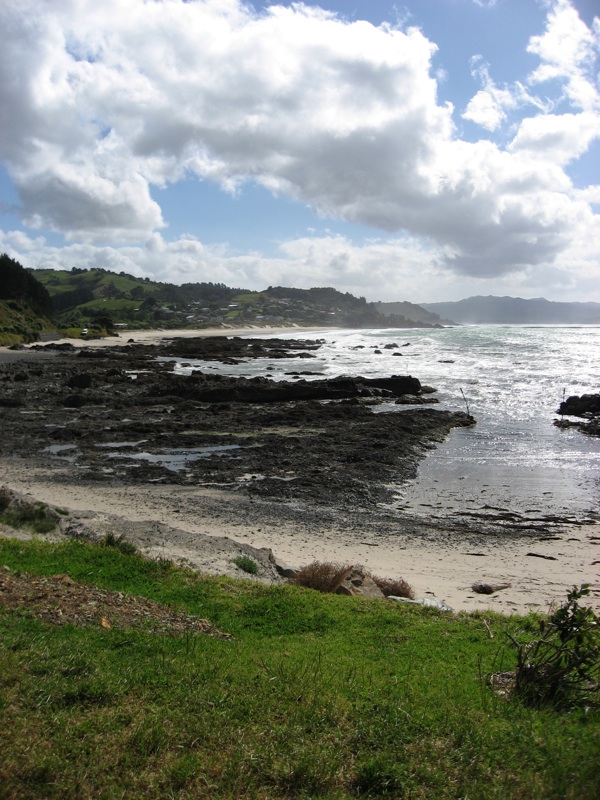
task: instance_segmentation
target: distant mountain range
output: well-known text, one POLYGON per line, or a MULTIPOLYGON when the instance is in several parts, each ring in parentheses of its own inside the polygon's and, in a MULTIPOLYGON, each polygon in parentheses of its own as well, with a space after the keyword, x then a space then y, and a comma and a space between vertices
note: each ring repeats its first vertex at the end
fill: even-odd
POLYGON ((528 299, 488 296, 477 296, 459 301, 421 304, 422 308, 443 318, 446 323, 451 320, 458 324, 600 324, 600 303, 592 302, 553 302, 542 298, 528 299))

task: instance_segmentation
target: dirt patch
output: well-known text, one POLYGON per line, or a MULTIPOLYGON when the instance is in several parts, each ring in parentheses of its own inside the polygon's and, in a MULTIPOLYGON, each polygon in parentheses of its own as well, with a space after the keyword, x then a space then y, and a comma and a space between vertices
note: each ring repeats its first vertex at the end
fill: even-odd
POLYGON ((195 632, 223 638, 231 638, 230 634, 223 633, 207 620, 180 612, 142 597, 128 595, 77 582, 66 575, 40 576, 14 572, 4 566, 0 572, 0 607, 33 616, 46 622, 57 625, 71 624, 80 627, 92 627, 131 629, 139 629, 156 634, 167 634, 178 637, 187 632, 195 632))

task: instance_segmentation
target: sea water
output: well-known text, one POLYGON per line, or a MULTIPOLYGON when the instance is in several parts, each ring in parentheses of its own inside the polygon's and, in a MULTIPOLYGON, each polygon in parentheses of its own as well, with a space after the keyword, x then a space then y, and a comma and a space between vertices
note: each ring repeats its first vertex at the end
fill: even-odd
MULTIPOLYGON (((248 376, 267 375, 274 379, 290 378, 290 373, 299 372, 307 380, 344 375, 380 376, 406 373, 437 389, 438 408, 469 412, 476 418, 476 426, 457 429, 422 462, 416 481, 395 486, 395 507, 426 517, 487 516, 513 514, 522 521, 556 517, 578 521, 600 519, 600 438, 588 436, 576 429, 562 429, 553 425, 561 399, 566 396, 600 392, 600 326, 458 326, 436 329, 332 330, 284 334, 281 338, 318 338, 324 342, 313 359, 249 359, 236 365, 189 361, 174 366, 182 374, 196 369, 248 376)), ((404 412, 404 407, 391 404, 380 405, 379 410, 404 412)))

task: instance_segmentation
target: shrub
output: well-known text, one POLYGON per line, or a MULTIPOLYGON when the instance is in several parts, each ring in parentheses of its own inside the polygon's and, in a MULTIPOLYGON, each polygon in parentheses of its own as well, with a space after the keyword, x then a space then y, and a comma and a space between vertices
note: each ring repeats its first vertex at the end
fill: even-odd
POLYGON ((591 608, 579 606, 579 600, 589 594, 589 586, 585 584, 579 588, 575 587, 567 593, 567 601, 546 620, 540 621, 540 636, 524 644, 519 642, 511 635, 507 634, 517 653, 517 667, 515 673, 514 694, 527 704, 536 707, 548 706, 563 707, 590 700, 592 695, 600 690, 600 620, 591 608))
POLYGON ((298 571, 290 581, 292 583, 307 588, 313 589, 325 593, 330 593, 335 592, 344 576, 346 572, 350 569, 351 565, 328 562, 322 562, 314 561, 298 571))
POLYGON ((0 488, 0 513, 4 512, 10 504, 12 499, 9 491, 5 488, 0 488))
POLYGON ((415 599, 415 594, 413 588, 402 578, 397 579, 383 578, 376 576, 372 576, 372 578, 385 596, 403 597, 411 599, 415 599))
POLYGON ((254 575, 258 573, 258 566, 254 560, 246 556, 239 556, 233 559, 233 563, 239 568, 245 572, 254 575))

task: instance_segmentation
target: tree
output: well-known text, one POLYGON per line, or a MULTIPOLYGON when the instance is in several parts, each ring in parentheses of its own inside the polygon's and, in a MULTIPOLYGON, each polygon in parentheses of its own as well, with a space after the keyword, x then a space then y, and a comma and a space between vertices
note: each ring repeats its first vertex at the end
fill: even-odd
POLYGON ((114 322, 112 316, 109 312, 101 310, 94 310, 91 315, 92 323, 94 327, 105 331, 110 334, 114 332, 114 322))
POLYGON ((3 253, 0 257, 0 300, 13 300, 28 306, 37 313, 46 316, 52 316, 52 301, 46 288, 27 270, 16 260, 3 253))

